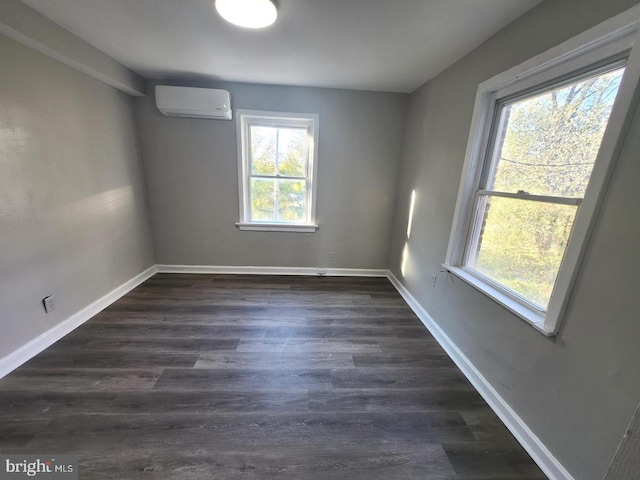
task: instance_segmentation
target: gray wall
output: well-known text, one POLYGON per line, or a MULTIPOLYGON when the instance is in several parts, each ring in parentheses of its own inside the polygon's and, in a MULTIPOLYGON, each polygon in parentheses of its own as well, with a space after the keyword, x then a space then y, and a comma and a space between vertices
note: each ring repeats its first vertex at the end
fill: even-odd
POLYGON ((152 245, 136 139, 132 101, 128 96, 5 37, 0 35, 0 57, 2 61, 0 80, 0 357, 5 356, 136 275, 154 263, 152 245), (58 309, 46 316, 40 300, 50 293, 56 296, 58 309))
POLYGON ((640 175, 640 117, 635 120, 610 187, 560 335, 548 339, 481 293, 456 278, 447 281, 443 273, 433 289, 430 276, 439 272, 445 257, 465 153, 477 84, 636 4, 630 0, 549 1, 544 2, 417 91, 410 98, 406 138, 400 180, 390 263, 392 270, 457 345, 577 480, 601 480, 640 398, 640 297, 637 290, 640 283, 640 218, 638 214, 640 175), (405 239, 410 192, 416 188, 417 198, 405 278, 401 277, 400 264, 405 239))
POLYGON ((376 268, 387 268, 398 169, 403 141, 407 95, 310 88, 280 87, 230 83, 209 85, 231 91, 233 108, 320 114, 317 207, 316 217, 320 228, 314 233, 265 232, 239 231, 235 225, 239 218, 238 176, 235 121, 171 118, 162 116, 155 106, 152 84, 148 86, 148 97, 135 100, 156 250, 157 262, 163 264, 376 268), (335 252, 335 261, 329 262, 328 252, 335 252))

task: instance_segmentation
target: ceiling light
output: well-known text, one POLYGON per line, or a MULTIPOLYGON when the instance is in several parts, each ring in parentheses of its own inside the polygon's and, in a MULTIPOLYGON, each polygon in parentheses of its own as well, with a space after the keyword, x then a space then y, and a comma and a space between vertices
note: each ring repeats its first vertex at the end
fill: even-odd
POLYGON ((277 16, 277 11, 274 3, 270 0, 215 0, 215 7, 219 14, 226 20, 235 25, 247 28, 264 28, 274 23, 277 16))

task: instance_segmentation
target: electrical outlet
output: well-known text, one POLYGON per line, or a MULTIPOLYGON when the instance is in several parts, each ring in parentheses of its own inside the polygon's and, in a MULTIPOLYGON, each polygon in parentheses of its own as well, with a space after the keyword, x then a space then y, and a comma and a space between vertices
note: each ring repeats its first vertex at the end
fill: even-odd
POLYGON ((432 285, 435 289, 436 286, 437 280, 437 274, 432 274, 432 285))
POLYGON ((52 295, 45 297, 42 301, 46 313, 49 313, 56 309, 55 299, 56 298, 52 295))

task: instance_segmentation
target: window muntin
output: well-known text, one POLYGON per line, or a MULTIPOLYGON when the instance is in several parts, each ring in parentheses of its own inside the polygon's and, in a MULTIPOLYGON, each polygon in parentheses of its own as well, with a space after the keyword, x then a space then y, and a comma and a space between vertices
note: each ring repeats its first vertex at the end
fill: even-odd
POLYGON ((267 230, 270 225, 279 230, 289 229, 294 230, 301 226, 315 228, 315 185, 314 181, 317 151, 316 142, 318 126, 318 116, 309 114, 288 114, 276 112, 258 112, 238 110, 239 135, 241 143, 239 156, 240 166, 239 170, 241 195, 240 228, 254 225, 267 230))
POLYGON ((619 62, 614 65, 568 80, 544 90, 497 101, 487 157, 475 196, 474 214, 462 262, 464 266, 519 302, 542 313, 546 312, 549 303, 579 205, 584 195, 624 71, 619 62))

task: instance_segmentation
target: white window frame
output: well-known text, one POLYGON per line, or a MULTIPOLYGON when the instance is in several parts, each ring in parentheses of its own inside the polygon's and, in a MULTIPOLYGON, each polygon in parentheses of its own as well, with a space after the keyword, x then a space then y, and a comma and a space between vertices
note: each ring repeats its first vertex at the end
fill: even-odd
POLYGON ((315 217, 316 208, 318 143, 319 133, 319 115, 315 114, 248 110, 238 109, 236 113, 236 124, 238 148, 238 172, 240 201, 239 202, 239 220, 236 224, 240 230, 271 231, 302 232, 314 232, 318 228, 315 217), (309 153, 306 176, 306 214, 307 222, 303 223, 251 221, 250 187, 251 171, 250 158, 249 131, 251 125, 262 125, 278 127, 291 127, 304 128, 308 131, 309 153))
POLYGON ((463 170, 444 268, 491 298, 527 322, 541 333, 550 336, 557 334, 569 303, 571 295, 606 189, 638 102, 640 74, 640 50, 637 39, 640 21, 640 6, 636 6, 529 60, 480 84, 476 98, 463 170), (574 76, 578 73, 621 58, 627 58, 626 67, 584 198, 580 203, 573 227, 546 312, 538 310, 511 292, 464 265, 465 250, 473 224, 475 194, 479 189, 484 163, 492 160, 487 153, 491 146, 491 132, 500 99, 544 87, 574 76))

